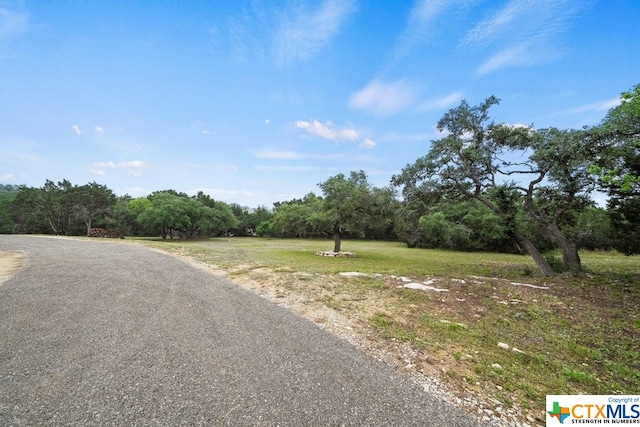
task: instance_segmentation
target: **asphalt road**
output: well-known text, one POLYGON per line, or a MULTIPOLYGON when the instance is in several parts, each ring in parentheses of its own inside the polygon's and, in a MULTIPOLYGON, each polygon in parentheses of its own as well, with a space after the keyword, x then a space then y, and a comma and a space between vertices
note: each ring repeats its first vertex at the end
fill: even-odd
POLYGON ((470 426, 479 424, 455 407, 427 393, 386 366, 362 354, 355 347, 298 316, 220 278, 193 267, 173 257, 136 245, 55 238, 0 235, 0 250, 22 250, 27 257, 22 269, 0 287, 0 426, 20 425, 219 426, 421 426, 425 425, 470 426))

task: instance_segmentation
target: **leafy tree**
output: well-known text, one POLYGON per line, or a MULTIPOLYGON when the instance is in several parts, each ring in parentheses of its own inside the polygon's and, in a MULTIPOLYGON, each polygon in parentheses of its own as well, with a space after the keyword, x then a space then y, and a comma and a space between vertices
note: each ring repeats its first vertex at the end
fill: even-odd
POLYGON ((364 171, 352 172, 349 177, 339 174, 318 185, 322 189, 324 196, 324 201, 322 210, 324 219, 330 228, 334 239, 334 252, 341 252, 341 237, 346 232, 360 236, 364 235, 364 225, 369 220, 370 214, 369 207, 371 187, 364 171))
POLYGON ((364 238, 392 240, 398 239, 395 233, 395 221, 398 214, 400 203, 397 199, 395 189, 391 187, 383 188, 372 187, 368 196, 368 215, 369 220, 364 225, 364 238))
POLYGON ((616 237, 616 248, 628 254, 639 253, 640 249, 640 83, 630 91, 623 93, 621 99, 621 104, 611 109, 605 117, 601 124, 589 130, 591 137, 602 146, 606 148, 604 155, 600 156, 589 170, 600 178, 601 189, 609 195, 608 207, 611 217, 616 237))
POLYGON ((35 206, 44 215, 54 234, 61 235, 69 234, 73 223, 77 216, 75 195, 74 188, 68 180, 64 179, 56 184, 52 181, 46 180, 44 187, 35 196, 32 200, 35 206))
POLYGON ((144 221, 149 218, 141 217, 141 214, 148 209, 153 209, 153 204, 149 198, 145 197, 140 197, 129 201, 125 208, 126 215, 131 219, 129 226, 132 234, 138 236, 155 234, 157 230, 155 228, 155 223, 152 224, 144 221))
POLYGON ((14 222, 9 214, 11 205, 15 199, 19 189, 17 186, 0 184, 0 234, 9 234, 13 232, 15 226, 14 222))
POLYGON ((188 225, 190 220, 188 214, 189 206, 185 200, 189 198, 182 197, 172 190, 168 190, 153 193, 148 197, 151 203, 151 207, 145 209, 138 215, 136 219, 139 224, 146 228, 154 230, 161 235, 164 240, 167 236, 174 237, 174 231, 184 230, 188 225))
POLYGON ((622 93, 620 104, 609 111, 600 125, 590 130, 592 138, 607 148, 606 156, 602 156, 591 166, 591 171, 600 177, 604 186, 610 191, 617 193, 640 191, 640 83, 630 91, 622 93))
MULTIPOLYGON (((230 205, 224 202, 215 200, 210 196, 200 191, 193 199, 198 202, 200 206, 195 211, 196 216, 192 218, 192 222, 196 225, 195 230, 205 236, 213 236, 222 234, 230 231, 235 233, 242 228, 240 218, 244 218, 244 209, 237 205, 230 205), (240 217, 236 216, 236 209, 240 217)), ((246 229, 245 233, 240 235, 246 235, 246 229)))
POLYGON ((578 248, 582 248, 590 250, 607 250, 615 247, 614 235, 615 233, 611 217, 606 210, 595 206, 592 206, 580 212, 573 213, 573 218, 570 226, 567 226, 567 233, 573 241, 575 241, 578 248))
POLYGON ((592 160, 601 151, 600 147, 592 141, 584 131, 549 129, 535 130, 509 127, 502 125, 492 128, 492 135, 500 146, 519 152, 521 157, 526 158, 525 162, 506 161, 502 160, 503 170, 497 170, 507 175, 516 174, 524 181, 531 179, 526 185, 513 185, 513 188, 520 190, 525 199, 523 207, 528 216, 539 223, 553 242, 562 250, 564 269, 575 272, 581 270, 581 262, 575 241, 570 240, 561 227, 561 223, 571 218, 571 212, 583 210, 591 204, 590 194, 595 188, 596 182, 589 171, 592 160))
POLYGON ((293 201, 288 203, 284 203, 275 208, 274 217, 272 221, 271 220, 273 230, 277 230, 277 234, 283 237, 307 237, 307 218, 311 212, 308 206, 300 202, 293 201))
MULTIPOLYGON (((464 100, 459 107, 449 110, 437 124, 437 130, 446 134, 442 139, 434 141, 428 154, 404 168, 401 174, 392 178, 392 183, 397 186, 404 186, 403 192, 410 196, 423 188, 444 195, 451 200, 477 199, 499 216, 506 217, 511 226, 506 228, 508 235, 531 255, 543 275, 549 276, 556 274, 536 247, 511 218, 515 218, 518 209, 515 205, 514 183, 502 184, 498 181, 498 177, 509 177, 511 164, 502 158, 508 149, 493 137, 494 124, 489 122, 489 109, 500 101, 493 96, 473 108, 464 100), (501 185, 505 185, 501 201, 495 202, 488 197, 486 192, 501 185)), ((534 181, 530 185, 532 191, 540 181, 534 181)), ((532 170, 527 166, 527 171, 532 170)))
POLYGON ((75 198, 74 196, 75 215, 81 219, 87 227, 87 236, 91 236, 92 221, 98 217, 102 217, 110 213, 115 205, 116 201, 116 197, 111 190, 104 185, 97 184, 96 181, 82 186, 74 188, 75 198))

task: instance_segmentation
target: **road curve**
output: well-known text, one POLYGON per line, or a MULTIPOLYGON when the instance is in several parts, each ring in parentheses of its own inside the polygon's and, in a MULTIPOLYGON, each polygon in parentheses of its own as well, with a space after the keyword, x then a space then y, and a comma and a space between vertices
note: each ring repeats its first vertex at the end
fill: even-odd
POLYGON ((0 425, 68 425, 309 426, 420 426, 424 425, 475 426, 479 423, 448 403, 431 396, 387 366, 362 354, 355 347, 296 315, 228 282, 167 255, 136 245, 55 238, 4 235, 0 237, 0 250, 22 251, 26 256, 22 269, 0 286, 0 425))

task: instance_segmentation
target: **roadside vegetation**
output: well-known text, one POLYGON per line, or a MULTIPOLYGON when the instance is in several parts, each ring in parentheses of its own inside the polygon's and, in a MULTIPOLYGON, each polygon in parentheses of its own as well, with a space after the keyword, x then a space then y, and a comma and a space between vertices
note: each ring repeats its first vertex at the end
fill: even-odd
POLYGON ((232 280, 295 310, 319 324, 337 332, 354 331, 364 340, 363 349, 378 357, 381 351, 392 356, 388 362, 409 373, 418 373, 440 380, 445 388, 460 398, 463 407, 467 396, 485 400, 485 406, 498 413, 511 409, 522 416, 520 421, 544 423, 545 398, 546 394, 637 394, 640 387, 640 261, 614 251, 581 253, 585 271, 578 275, 541 276, 528 256, 509 254, 469 253, 429 249, 411 249, 400 243, 349 240, 344 243, 357 254, 357 258, 331 258, 315 256, 315 252, 332 246, 331 240, 292 239, 227 238, 177 242, 143 239, 144 244, 190 258, 221 273, 228 274, 232 280), (401 276, 415 283, 429 283, 439 291, 405 289, 401 276), (336 320, 332 312, 347 321, 347 325, 332 325, 336 320), (358 271, 367 275, 339 275, 358 271))

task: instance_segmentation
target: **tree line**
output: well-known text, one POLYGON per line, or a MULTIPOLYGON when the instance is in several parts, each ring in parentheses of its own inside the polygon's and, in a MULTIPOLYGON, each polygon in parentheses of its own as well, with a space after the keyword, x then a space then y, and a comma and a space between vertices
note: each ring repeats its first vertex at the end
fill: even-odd
POLYGON ((597 126, 569 130, 497 123, 491 120, 490 109, 501 101, 493 95, 474 107, 466 101, 445 113, 436 125, 443 138, 432 141, 429 151, 392 178, 389 186, 381 188, 371 185, 363 170, 336 175, 319 184, 321 196, 312 192, 300 199, 274 203, 273 208, 261 207, 254 209, 215 200, 201 192, 193 196, 171 190, 157 191, 145 197, 116 196, 109 188, 94 182, 79 186, 64 180, 57 183, 47 180, 42 188, 0 185, 0 233, 91 234, 92 228, 101 227, 126 235, 190 238, 226 235, 288 237, 332 237, 335 251, 340 251, 343 237, 402 241, 413 247, 438 248, 471 251, 507 251, 529 253, 543 275, 554 275, 558 270, 581 271, 579 249, 615 249, 630 254, 640 252, 640 84, 622 95, 622 103, 611 109, 597 126), (556 247, 563 255, 559 263, 543 255, 556 247), (607 207, 596 206, 594 194, 606 195, 607 207))

